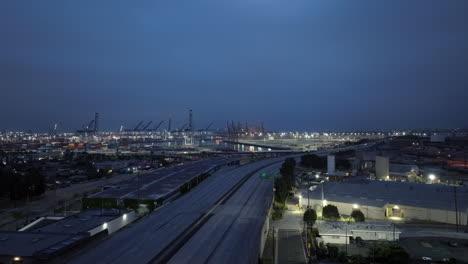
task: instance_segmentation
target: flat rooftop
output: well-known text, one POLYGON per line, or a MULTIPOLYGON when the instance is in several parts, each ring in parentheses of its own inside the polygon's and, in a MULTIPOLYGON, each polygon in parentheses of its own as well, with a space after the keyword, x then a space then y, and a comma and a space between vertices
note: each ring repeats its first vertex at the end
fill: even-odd
POLYGON ((98 226, 117 218, 121 215, 129 212, 124 210, 87 210, 64 218, 60 220, 36 229, 32 232, 39 233, 47 233, 62 234, 66 234, 70 235, 83 233, 93 229, 98 226))
MULTIPOLYGON (((458 208, 459 212, 468 210, 468 187, 464 186, 451 186, 435 184, 424 184, 404 182, 379 181, 363 180, 355 180, 352 179, 339 182, 323 182, 324 200, 339 202, 381 207, 387 204, 402 205, 455 211, 454 196, 454 189, 457 193, 458 208)), ((314 190, 309 193, 311 199, 321 200, 321 187, 319 184, 314 190)), ((307 197, 307 193, 305 190, 302 197, 307 197)))
POLYGON ((167 195, 173 191, 177 190, 180 186, 189 181, 193 178, 216 167, 228 164, 237 160, 237 159, 220 158, 218 159, 210 159, 192 162, 174 167, 163 168, 147 173, 142 173, 131 179, 114 184, 108 189, 90 196, 90 198, 94 198, 98 197, 105 198, 117 198, 121 199, 130 198, 150 199, 154 200, 167 195))
POLYGON ((317 222, 317 226, 319 230, 320 234, 328 235, 337 234, 343 234, 348 233, 349 236, 352 236, 352 232, 390 232, 401 233, 398 228, 394 227, 394 225, 389 223, 375 222, 317 222))
POLYGON ((7 256, 19 256, 23 257, 30 256, 34 256, 42 254, 50 254, 89 236, 85 234, 74 235, 64 234, 57 234, 29 232, 0 232, 0 255, 7 256))

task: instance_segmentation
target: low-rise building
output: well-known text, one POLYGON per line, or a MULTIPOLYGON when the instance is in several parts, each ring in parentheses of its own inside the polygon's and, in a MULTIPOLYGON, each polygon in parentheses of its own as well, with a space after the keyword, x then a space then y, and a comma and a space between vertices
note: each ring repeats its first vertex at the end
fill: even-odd
POLYGON ((393 223, 373 222, 334 222, 318 221, 316 225, 319 232, 320 238, 325 244, 329 243, 334 244, 349 244, 354 238, 354 240, 358 237, 366 241, 398 241, 401 232, 393 223))
POLYGON ((336 205, 341 215, 350 215, 353 210, 358 209, 362 211, 366 219, 383 220, 387 219, 404 220, 420 220, 452 224, 467 225, 468 203, 468 187, 464 186, 451 186, 436 184, 424 184, 404 182, 397 182, 362 180, 346 180, 348 181, 330 182, 325 182, 310 191, 308 197, 306 189, 302 192, 301 206, 307 206, 308 204, 320 213, 324 205, 329 204, 336 205))
POLYGON ((17 232, 0 232, 0 263, 41 263, 45 263, 49 260, 62 255, 70 250, 87 242, 112 233, 127 225, 136 219, 136 213, 132 211, 106 210, 88 210, 83 212, 62 218, 48 217, 41 218, 17 232))

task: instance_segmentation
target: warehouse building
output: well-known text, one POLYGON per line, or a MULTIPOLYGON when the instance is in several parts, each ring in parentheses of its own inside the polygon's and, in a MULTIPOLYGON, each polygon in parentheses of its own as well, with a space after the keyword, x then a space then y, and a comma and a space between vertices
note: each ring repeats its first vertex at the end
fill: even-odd
POLYGON ((99 239, 120 229, 132 222, 136 219, 136 214, 132 211, 106 210, 89 210, 60 219, 47 217, 39 219, 17 232, 0 232, 0 263, 44 263, 56 257, 67 253, 70 249, 78 247, 86 243, 91 240, 99 239))
POLYGON ((451 186, 432 184, 423 184, 403 182, 371 181, 372 180, 350 180, 338 182, 325 182, 309 191, 309 196, 307 196, 307 189, 302 192, 301 206, 307 206, 308 204, 320 213, 323 206, 329 204, 336 205, 341 215, 350 215, 353 210, 357 209, 361 210, 367 219, 380 220, 392 219, 393 220, 420 220, 452 224, 467 225, 468 203, 468 187, 464 186, 451 186))
POLYGON ((318 221, 316 225, 320 234, 320 238, 325 244, 329 243, 334 244, 350 244, 351 240, 354 240, 359 237, 366 241, 398 241, 401 232, 392 223, 372 222, 332 222, 318 221))

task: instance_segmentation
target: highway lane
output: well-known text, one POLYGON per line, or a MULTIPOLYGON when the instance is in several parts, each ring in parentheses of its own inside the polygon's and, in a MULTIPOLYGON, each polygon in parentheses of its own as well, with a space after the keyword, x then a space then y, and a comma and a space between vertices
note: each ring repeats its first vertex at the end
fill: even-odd
MULTIPOLYGON (((192 238, 189 242, 184 245, 171 260, 170 263, 257 263, 260 250, 260 243, 262 228, 267 218, 267 210, 270 208, 273 197, 273 189, 274 183, 273 179, 260 179, 257 173, 248 180, 245 183, 234 195, 215 211, 210 219, 192 238)), ((260 171, 272 173, 278 172, 281 163, 266 168, 260 171)))
POLYGON ((229 167, 221 170, 215 173, 192 191, 171 203, 167 204, 154 213, 110 236, 94 248, 73 259, 70 263, 148 263, 155 256, 162 251, 174 240, 179 236, 207 211, 225 194, 248 173, 258 168, 266 165, 274 161, 282 161, 284 157, 281 158, 269 159, 237 167, 229 167))

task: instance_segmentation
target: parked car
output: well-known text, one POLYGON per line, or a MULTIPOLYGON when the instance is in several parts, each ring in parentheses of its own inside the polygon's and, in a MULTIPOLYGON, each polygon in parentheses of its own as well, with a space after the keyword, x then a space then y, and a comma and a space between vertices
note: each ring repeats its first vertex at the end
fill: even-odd
POLYGON ((422 257, 422 260, 427 261, 432 261, 432 258, 430 257, 422 257))

